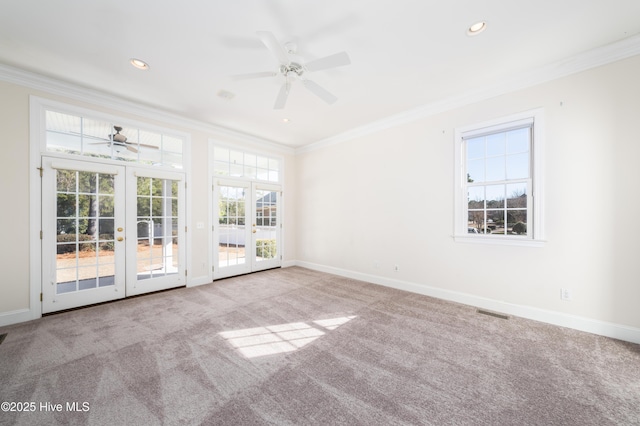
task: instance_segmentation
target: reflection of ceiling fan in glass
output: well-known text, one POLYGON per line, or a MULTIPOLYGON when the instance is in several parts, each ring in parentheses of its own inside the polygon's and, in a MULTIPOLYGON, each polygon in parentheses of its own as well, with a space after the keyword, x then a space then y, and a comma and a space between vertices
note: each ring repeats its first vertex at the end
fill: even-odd
POLYGON ((106 142, 96 142, 91 144, 105 144, 110 147, 113 145, 116 150, 119 148, 123 147, 132 152, 137 153, 140 151, 136 147, 142 147, 154 149, 159 149, 158 146, 128 141, 127 137, 119 132, 123 130, 123 127, 114 125, 113 127, 116 132, 108 135, 108 139, 104 139, 106 142))

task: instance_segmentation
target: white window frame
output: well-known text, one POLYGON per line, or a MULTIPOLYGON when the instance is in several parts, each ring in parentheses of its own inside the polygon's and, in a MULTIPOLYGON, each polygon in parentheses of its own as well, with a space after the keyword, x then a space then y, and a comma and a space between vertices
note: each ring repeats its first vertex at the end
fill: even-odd
POLYGON ((467 126, 456 128, 454 132, 455 148, 455 214, 454 237, 455 242, 543 247, 545 241, 543 205, 544 183, 543 167, 544 149, 544 110, 540 108, 467 126), (527 236, 481 234, 468 234, 467 166, 466 161, 465 138, 504 131, 527 122, 532 122, 530 154, 531 163, 530 172, 531 185, 529 194, 527 220, 529 229, 527 236))

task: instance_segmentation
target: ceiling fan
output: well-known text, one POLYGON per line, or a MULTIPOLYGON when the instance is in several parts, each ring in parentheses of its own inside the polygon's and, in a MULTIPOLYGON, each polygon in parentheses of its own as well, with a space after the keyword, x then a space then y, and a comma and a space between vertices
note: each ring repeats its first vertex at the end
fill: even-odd
POLYGON ((278 71, 274 72, 269 71, 238 75, 232 77, 237 80, 267 77, 272 77, 281 75, 285 77, 285 80, 279 91, 274 105, 274 109, 282 109, 285 107, 292 83, 296 80, 300 80, 305 88, 327 103, 332 104, 337 101, 337 97, 313 81, 306 78, 306 73, 318 71, 343 66, 348 65, 352 62, 345 51, 304 63, 295 59, 296 51, 296 47, 294 43, 289 43, 284 46, 280 44, 272 33, 267 31, 257 31, 257 35, 274 56, 279 66, 278 71))
POLYGON ((140 151, 133 146, 144 147, 154 149, 159 149, 158 146, 133 142, 128 141, 127 137, 119 132, 124 129, 120 126, 113 125, 114 129, 116 133, 109 134, 107 139, 104 139, 105 142, 95 142, 91 144, 106 144, 110 146, 112 145, 116 147, 123 147, 132 152, 137 153, 140 151))

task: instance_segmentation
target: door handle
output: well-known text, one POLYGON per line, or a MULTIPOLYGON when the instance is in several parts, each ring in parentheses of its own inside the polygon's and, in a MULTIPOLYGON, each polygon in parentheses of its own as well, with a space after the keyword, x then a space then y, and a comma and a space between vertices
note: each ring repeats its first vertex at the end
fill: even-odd
POLYGON ((118 232, 122 232, 123 230, 123 228, 122 227, 118 227, 117 230, 118 232))
POLYGON ((120 242, 124 240, 124 238, 122 237, 118 237, 117 240, 118 241, 120 242))
POLYGON ((252 232, 252 233, 256 233, 258 231, 254 229, 252 232))

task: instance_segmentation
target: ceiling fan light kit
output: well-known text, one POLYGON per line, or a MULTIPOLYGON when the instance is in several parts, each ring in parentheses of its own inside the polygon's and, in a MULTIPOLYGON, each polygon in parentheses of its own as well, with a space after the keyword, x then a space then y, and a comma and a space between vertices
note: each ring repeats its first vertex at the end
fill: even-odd
POLYGON ((239 80, 268 77, 274 77, 283 76, 285 80, 278 93, 274 105, 274 109, 279 110, 285 107, 292 83, 296 80, 300 80, 305 88, 328 104, 333 104, 339 99, 334 95, 313 81, 306 78, 303 74, 349 65, 351 62, 347 52, 341 52, 302 64, 298 62, 292 61, 289 55, 296 55, 296 50, 297 46, 293 43, 280 44, 272 33, 267 31, 257 31, 257 35, 272 54, 276 60, 279 67, 277 72, 260 72, 233 76, 234 80, 239 80))

